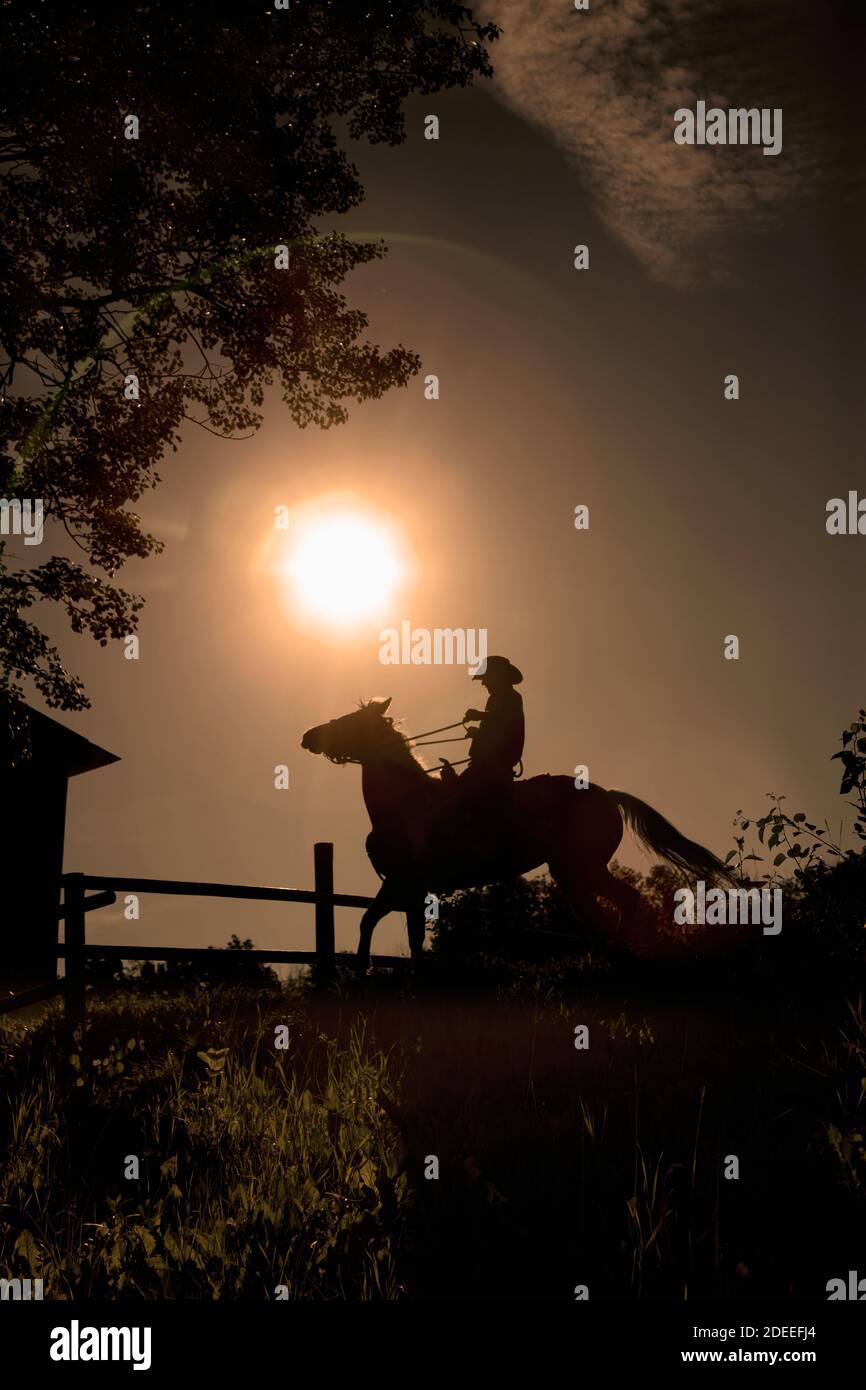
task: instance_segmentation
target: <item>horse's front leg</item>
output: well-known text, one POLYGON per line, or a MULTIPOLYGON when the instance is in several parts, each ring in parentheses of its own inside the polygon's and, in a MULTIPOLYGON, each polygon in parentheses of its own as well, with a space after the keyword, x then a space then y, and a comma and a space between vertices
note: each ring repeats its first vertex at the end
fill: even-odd
POLYGON ((373 901, 363 914, 360 924, 359 943, 356 958, 356 968, 361 975, 368 970, 370 963, 370 951, 373 932, 376 925, 397 906, 393 900, 392 891, 384 881, 373 901))

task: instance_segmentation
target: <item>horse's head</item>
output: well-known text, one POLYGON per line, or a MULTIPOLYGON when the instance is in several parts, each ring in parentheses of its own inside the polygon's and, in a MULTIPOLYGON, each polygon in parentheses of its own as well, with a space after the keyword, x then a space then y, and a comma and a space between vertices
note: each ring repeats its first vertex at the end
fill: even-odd
POLYGON ((391 701, 390 697, 384 700, 369 701, 350 713, 310 729, 302 736, 301 747, 308 751, 323 755, 335 763, 361 762, 375 749, 381 747, 386 738, 400 738, 394 732, 392 719, 384 718, 391 701))

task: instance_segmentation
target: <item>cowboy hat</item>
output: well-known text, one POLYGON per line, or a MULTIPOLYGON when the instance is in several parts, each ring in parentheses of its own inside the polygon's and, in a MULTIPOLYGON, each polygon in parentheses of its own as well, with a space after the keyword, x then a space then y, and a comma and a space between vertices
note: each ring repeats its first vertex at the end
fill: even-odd
POLYGON ((501 656, 496 655, 486 658, 484 669, 473 676, 473 680, 482 680, 493 671, 499 674, 512 686, 520 684, 523 679, 522 673, 508 659, 501 656))

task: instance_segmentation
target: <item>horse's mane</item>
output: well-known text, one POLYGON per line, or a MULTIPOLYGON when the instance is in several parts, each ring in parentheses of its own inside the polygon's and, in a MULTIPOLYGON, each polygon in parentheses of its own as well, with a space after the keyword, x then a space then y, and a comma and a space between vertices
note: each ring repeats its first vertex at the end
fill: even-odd
MULTIPOLYGON (((399 732, 398 725, 401 721, 383 714, 380 717, 385 735, 383 739, 383 746, 395 755, 393 761, 399 764, 426 774, 427 766, 420 754, 416 753, 406 741, 404 736, 399 732)), ((366 709, 377 702, 372 700, 368 701, 361 700, 358 708, 366 709)))

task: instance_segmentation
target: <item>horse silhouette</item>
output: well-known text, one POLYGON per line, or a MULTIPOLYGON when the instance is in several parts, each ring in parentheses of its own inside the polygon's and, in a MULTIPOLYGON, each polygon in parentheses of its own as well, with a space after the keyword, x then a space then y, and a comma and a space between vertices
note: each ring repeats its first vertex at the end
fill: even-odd
POLYGON ((607 866, 620 843, 626 824, 644 846, 692 878, 733 882, 730 872, 710 851, 685 837, 658 812, 635 796, 593 785, 578 790, 570 776, 540 775, 514 784, 498 813, 469 816, 458 795, 430 777, 386 713, 391 700, 364 702, 358 709, 305 732, 301 747, 339 764, 354 763, 362 767, 362 792, 372 827, 366 843, 367 853, 383 885, 361 919, 357 963, 360 971, 368 969, 374 928, 390 911, 405 911, 412 959, 418 963, 423 953, 426 897, 516 877, 545 864, 576 917, 603 938, 639 951, 647 946, 647 906, 637 890, 611 873, 607 866), (619 911, 619 926, 613 930, 597 899, 604 898, 619 911))

